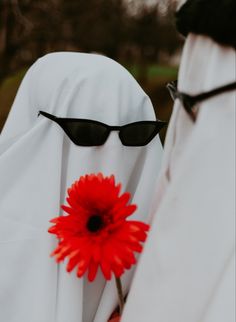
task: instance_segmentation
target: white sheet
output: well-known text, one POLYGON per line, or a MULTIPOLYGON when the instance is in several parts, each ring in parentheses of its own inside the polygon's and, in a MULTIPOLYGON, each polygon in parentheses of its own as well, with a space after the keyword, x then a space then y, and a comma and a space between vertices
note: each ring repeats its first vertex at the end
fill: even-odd
MULTIPOLYGON (((235 322, 235 249, 235 91, 214 97, 199 104, 197 123, 193 124, 177 100, 168 130, 160 178, 152 211, 153 220, 152 228, 136 271, 121 322, 235 322)), ((235 50, 227 47, 221 47, 206 37, 189 34, 185 44, 179 74, 179 90, 194 95, 235 81, 235 50)))
MULTIPOLYGON (((114 280, 106 284, 101 273, 91 285, 86 279, 78 279, 74 273, 68 274, 61 263, 58 267, 49 255, 57 243, 55 237, 47 233, 50 219, 60 214, 60 205, 65 203, 66 189, 83 174, 102 172, 106 175, 114 174, 117 181, 122 183, 123 189, 132 192, 134 203, 138 204, 138 210, 133 217, 148 221, 151 197, 160 166, 162 149, 158 135, 146 147, 126 147, 122 145, 116 132, 111 133, 106 143, 100 147, 80 147, 73 144, 57 124, 42 116, 37 117, 38 110, 42 110, 62 117, 85 118, 94 119, 112 125, 121 125, 135 121, 156 119, 150 100, 130 74, 121 66, 112 60, 102 56, 68 52, 50 54, 38 60, 27 73, 21 85, 0 139, 0 286, 0 322, 105 322, 118 304, 114 280)), ((129 271, 123 277, 124 290, 128 288, 133 272, 129 271)))

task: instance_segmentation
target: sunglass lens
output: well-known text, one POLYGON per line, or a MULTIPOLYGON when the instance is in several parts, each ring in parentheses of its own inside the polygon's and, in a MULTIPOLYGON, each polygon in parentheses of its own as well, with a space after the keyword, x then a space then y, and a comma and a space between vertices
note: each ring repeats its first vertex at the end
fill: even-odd
POLYGON ((104 144, 109 134, 109 132, 105 126, 98 124, 90 122, 80 122, 66 121, 62 126, 65 132, 76 145, 85 146, 96 146, 104 144))
POLYGON ((123 127, 120 132, 120 138, 123 144, 127 146, 143 146, 149 143, 154 137, 158 132, 158 127, 156 122, 151 122, 145 123, 139 122, 141 123, 134 123, 123 127))

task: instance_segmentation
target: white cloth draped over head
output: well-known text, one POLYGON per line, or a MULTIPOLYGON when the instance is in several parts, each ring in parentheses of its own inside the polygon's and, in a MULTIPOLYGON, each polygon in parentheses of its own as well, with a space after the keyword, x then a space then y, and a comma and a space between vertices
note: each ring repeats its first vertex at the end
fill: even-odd
MULTIPOLYGON (((157 187, 157 192, 152 209, 152 228, 140 259, 131 287, 123 316, 122 322, 231 322, 235 321, 234 310, 235 306, 234 295, 234 256, 235 224, 234 220, 235 210, 234 200, 235 196, 235 90, 211 98, 198 105, 197 123, 192 122, 180 103, 176 101, 168 130, 164 151, 163 162, 157 187)), ((179 91, 193 95, 235 82, 235 50, 228 47, 221 47, 209 38, 190 34, 186 39, 179 72, 178 87, 179 91)))
MULTIPOLYGON (((52 53, 38 60, 28 71, 20 87, 0 139, 0 256, 1 260, 0 271, 0 322, 105 322, 118 304, 114 280, 106 283, 100 272, 93 283, 89 283, 86 278, 77 279, 75 271, 68 275, 63 264, 57 265, 49 255, 58 243, 55 236, 48 234, 49 220, 61 214, 60 205, 65 204, 66 190, 72 183, 82 175, 101 172, 105 175, 115 174, 117 184, 121 181, 123 191, 129 191, 133 197, 132 203, 138 204, 138 209, 132 217, 147 222, 150 208, 150 201, 160 166, 162 149, 158 134, 146 147, 127 147, 122 145, 116 132, 111 132, 104 146, 94 147, 75 146, 56 123, 42 116, 37 116, 39 109, 61 117, 94 119, 110 125, 120 125, 143 120, 155 120, 154 110, 150 100, 130 74, 119 64, 103 56, 77 53, 52 53)), ((132 275, 132 269, 122 276, 124 290, 127 291, 132 275)))

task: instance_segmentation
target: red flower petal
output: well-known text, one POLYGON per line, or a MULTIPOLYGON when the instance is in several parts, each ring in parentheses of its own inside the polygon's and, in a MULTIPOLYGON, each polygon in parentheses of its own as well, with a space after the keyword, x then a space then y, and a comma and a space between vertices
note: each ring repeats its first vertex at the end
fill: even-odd
POLYGON ((110 280, 111 278, 111 267, 110 262, 105 260, 105 257, 104 260, 100 262, 100 266, 103 274, 106 280, 110 280))
POLYGON ((74 252, 70 254, 68 263, 66 267, 67 272, 71 272, 78 264, 81 255, 79 250, 78 250, 74 251, 74 252))
POLYGON ((79 262, 79 266, 77 271, 77 275, 78 277, 82 277, 85 273, 88 267, 90 260, 90 256, 84 256, 79 262))
POLYGON ((96 262, 92 260, 91 261, 89 265, 88 272, 88 279, 89 281, 93 281, 95 279, 98 268, 98 262, 96 262))
POLYGON ((112 273, 117 277, 121 276, 125 270, 129 268, 137 262, 133 252, 141 253, 142 249, 141 242, 145 242, 149 226, 139 221, 127 221, 126 218, 136 211, 137 206, 128 204, 131 195, 127 192, 119 196, 121 189, 121 184, 116 185, 114 176, 105 177, 100 173, 96 175, 92 174, 83 176, 79 180, 74 182, 68 190, 68 196, 67 201, 70 206, 62 205, 61 207, 68 215, 53 218, 50 222, 54 225, 48 229, 48 232, 57 236, 60 241, 58 245, 51 255, 54 256, 57 262, 63 261, 65 258, 69 258, 66 268, 69 273, 77 267, 77 276, 81 277, 88 271, 88 278, 91 282, 95 279, 99 265, 104 276, 107 280, 111 279, 112 273))

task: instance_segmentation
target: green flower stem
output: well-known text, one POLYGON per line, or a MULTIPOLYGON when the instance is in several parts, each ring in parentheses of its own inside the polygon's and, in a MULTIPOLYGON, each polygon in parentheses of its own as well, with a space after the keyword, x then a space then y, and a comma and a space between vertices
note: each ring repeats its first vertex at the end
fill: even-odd
POLYGON ((120 314, 121 316, 123 311, 124 305, 124 300, 122 288, 121 279, 119 278, 115 278, 116 282, 116 285, 118 294, 119 302, 120 314))

